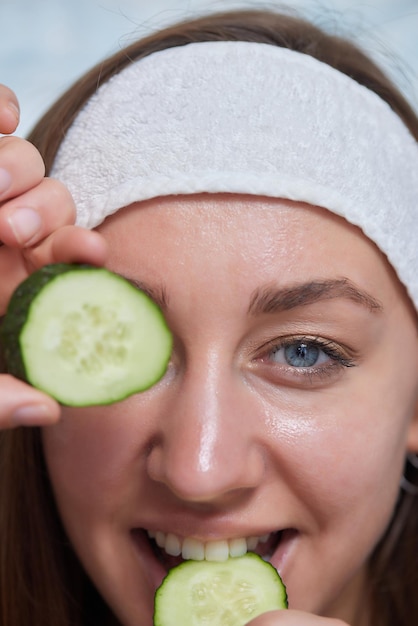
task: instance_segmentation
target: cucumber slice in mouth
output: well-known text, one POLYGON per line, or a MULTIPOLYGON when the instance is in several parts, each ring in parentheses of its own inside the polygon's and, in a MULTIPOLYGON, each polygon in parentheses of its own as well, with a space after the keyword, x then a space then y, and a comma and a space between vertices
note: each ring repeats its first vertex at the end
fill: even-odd
POLYGON ((187 561, 172 569, 164 579, 155 596, 154 626, 229 626, 243 626, 266 611, 285 609, 288 605, 286 589, 278 573, 273 566, 254 553, 248 553, 242 557, 230 558, 224 562, 208 561, 187 561))
POLYGON ((147 389, 160 380, 166 371, 172 348, 172 335, 158 306, 149 296, 122 277, 106 269, 87 265, 53 264, 42 268, 28 277, 16 290, 12 296, 0 332, 0 337, 8 372, 47 393, 66 406, 84 406, 110 404, 147 389))

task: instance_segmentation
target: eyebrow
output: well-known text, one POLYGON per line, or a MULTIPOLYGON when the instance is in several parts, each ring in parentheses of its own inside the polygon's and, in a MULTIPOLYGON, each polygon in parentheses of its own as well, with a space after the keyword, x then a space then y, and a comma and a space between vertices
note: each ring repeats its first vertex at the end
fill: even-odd
POLYGON ((281 289, 269 285, 256 289, 252 295, 248 311, 250 315, 277 313, 327 300, 339 298, 346 298, 366 308, 371 312, 378 312, 383 310, 382 304, 376 299, 365 291, 360 289, 346 277, 339 279, 315 280, 281 289))
POLYGON ((136 279, 121 274, 119 275, 126 280, 136 288, 142 291, 152 299, 158 306, 161 310, 166 310, 168 306, 168 299, 166 291, 163 286, 157 287, 152 286, 145 282, 136 280, 136 279))

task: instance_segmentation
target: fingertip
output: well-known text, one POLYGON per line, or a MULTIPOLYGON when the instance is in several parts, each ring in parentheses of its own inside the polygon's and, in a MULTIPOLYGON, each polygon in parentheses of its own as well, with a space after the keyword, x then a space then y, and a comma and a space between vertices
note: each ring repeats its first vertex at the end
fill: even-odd
POLYGON ((56 423, 60 417, 60 411, 58 405, 51 403, 45 403, 31 404, 18 407, 12 414, 11 419, 14 426, 46 426, 56 423))
POLYGON ((103 266, 108 256, 108 244, 100 233, 77 226, 69 226, 59 229, 52 238, 52 257, 55 262, 80 263, 86 263, 98 266, 103 266))
POLYGON ((109 246, 107 241, 99 232, 95 231, 90 231, 91 235, 92 250, 94 257, 92 261, 93 264, 100 266, 104 265, 108 257, 109 253, 109 246))
POLYGON ((16 129, 19 123, 20 119, 20 111, 17 104, 10 100, 1 113, 0 124, 0 132, 3 134, 9 134, 13 133, 16 129))

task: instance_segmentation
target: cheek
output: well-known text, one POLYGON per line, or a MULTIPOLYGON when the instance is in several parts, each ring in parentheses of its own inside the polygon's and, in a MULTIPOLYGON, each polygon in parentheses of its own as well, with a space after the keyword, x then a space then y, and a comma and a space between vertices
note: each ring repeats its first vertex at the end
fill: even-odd
POLYGON ((141 439, 138 439, 138 420, 126 410, 123 402, 111 407, 84 409, 64 409, 62 421, 55 426, 45 429, 43 433, 43 443, 46 462, 57 503, 64 518, 79 520, 97 519, 112 512, 121 501, 127 500, 134 488, 132 484, 132 474, 136 474, 141 439))
POLYGON ((319 523, 325 525, 340 520, 357 518, 359 525, 366 522, 372 509, 379 518, 376 523, 385 524, 390 516, 399 491, 399 481, 404 462, 406 434, 415 399, 410 385, 387 386, 381 383, 372 385, 366 377, 360 377, 344 389, 335 389, 317 394, 313 393, 297 394, 287 398, 285 411, 281 407, 280 414, 270 401, 265 410, 268 420, 270 447, 276 461, 276 465, 299 500, 305 503, 319 523), (409 404, 404 398, 410 398, 409 404))

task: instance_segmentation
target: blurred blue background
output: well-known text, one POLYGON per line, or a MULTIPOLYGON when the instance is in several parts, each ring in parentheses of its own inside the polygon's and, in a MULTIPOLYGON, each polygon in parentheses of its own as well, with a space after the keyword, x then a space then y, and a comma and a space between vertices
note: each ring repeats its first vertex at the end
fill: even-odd
POLYGON ((19 96, 22 109, 22 121, 18 134, 24 135, 50 103, 78 76, 96 62, 138 37, 179 20, 209 12, 239 8, 284 6, 296 9, 327 29, 351 36, 384 66, 418 111, 418 0, 371 0, 365 1, 329 0, 290 0, 286 3, 249 1, 245 2, 198 0, 0 0, 0 81, 12 87, 19 96))

